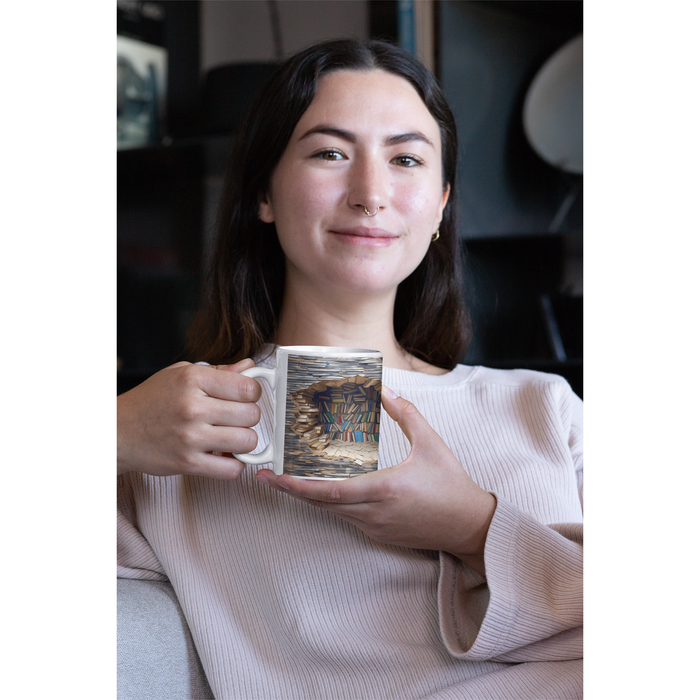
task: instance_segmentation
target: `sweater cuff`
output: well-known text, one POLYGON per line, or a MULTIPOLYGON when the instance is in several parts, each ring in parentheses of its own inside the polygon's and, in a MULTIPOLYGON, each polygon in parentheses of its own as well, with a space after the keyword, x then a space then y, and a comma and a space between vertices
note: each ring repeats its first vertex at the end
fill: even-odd
POLYGON ((441 634, 446 647, 452 655, 473 660, 486 660, 535 643, 582 625, 582 547, 494 494, 498 502, 488 533, 485 548, 486 580, 455 557, 442 552, 438 599, 441 634))

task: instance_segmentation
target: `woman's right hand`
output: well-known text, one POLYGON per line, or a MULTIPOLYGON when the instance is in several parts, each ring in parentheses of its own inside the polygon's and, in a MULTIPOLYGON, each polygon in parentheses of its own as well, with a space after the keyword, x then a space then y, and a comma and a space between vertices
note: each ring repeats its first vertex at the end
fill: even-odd
POLYGON ((260 410, 256 403, 262 391, 257 381, 240 373, 254 366, 252 359, 245 359, 233 365, 208 366, 179 362, 158 372, 141 384, 118 397, 117 414, 117 474, 133 471, 159 476, 186 474, 222 479, 236 479, 245 465, 230 453, 248 453, 257 446, 257 435, 251 428, 260 421, 260 410))

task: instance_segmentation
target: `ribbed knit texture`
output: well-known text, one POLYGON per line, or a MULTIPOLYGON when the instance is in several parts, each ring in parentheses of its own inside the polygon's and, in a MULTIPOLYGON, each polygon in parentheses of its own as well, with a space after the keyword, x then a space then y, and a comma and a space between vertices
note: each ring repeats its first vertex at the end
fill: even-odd
MULTIPOLYGON (((254 482, 256 467, 248 466, 240 478, 230 483, 194 477, 156 478, 132 472, 119 478, 119 576, 172 581, 216 699, 352 699, 469 698, 489 700, 568 699, 582 697, 582 443, 582 403, 560 377, 522 370, 508 371, 459 366, 452 373, 436 376, 384 368, 384 383, 415 404, 480 486, 496 495, 498 503, 486 544, 486 579, 449 554, 380 544, 341 519, 254 482)), ((411 446, 396 424, 382 411, 379 465, 385 469, 405 459, 411 446)), ((259 450, 270 440, 272 405, 270 389, 263 382, 259 450)))

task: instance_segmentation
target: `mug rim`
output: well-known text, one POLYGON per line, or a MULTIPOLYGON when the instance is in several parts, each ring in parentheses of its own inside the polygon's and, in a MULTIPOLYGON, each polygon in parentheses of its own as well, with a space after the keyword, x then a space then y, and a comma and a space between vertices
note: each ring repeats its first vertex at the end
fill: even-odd
POLYGON ((340 355, 353 357, 358 356, 377 355, 382 356, 381 351, 361 348, 354 348, 334 346, 310 346, 303 345, 299 346, 278 346, 278 350, 283 350, 288 352, 309 355, 313 354, 318 355, 340 355))

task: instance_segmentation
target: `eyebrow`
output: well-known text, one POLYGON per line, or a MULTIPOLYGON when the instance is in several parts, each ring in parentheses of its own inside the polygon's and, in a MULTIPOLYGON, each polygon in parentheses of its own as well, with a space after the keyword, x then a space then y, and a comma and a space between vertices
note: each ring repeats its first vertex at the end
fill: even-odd
MULTIPOLYGON (((353 144, 357 142, 357 138, 355 134, 349 131, 327 124, 321 124, 312 128, 301 136, 300 141, 314 134, 323 134, 337 137, 353 144)), ((391 136, 385 139, 385 145, 388 146, 414 141, 424 142, 434 148, 434 144, 422 132, 416 131, 413 131, 391 136)))

